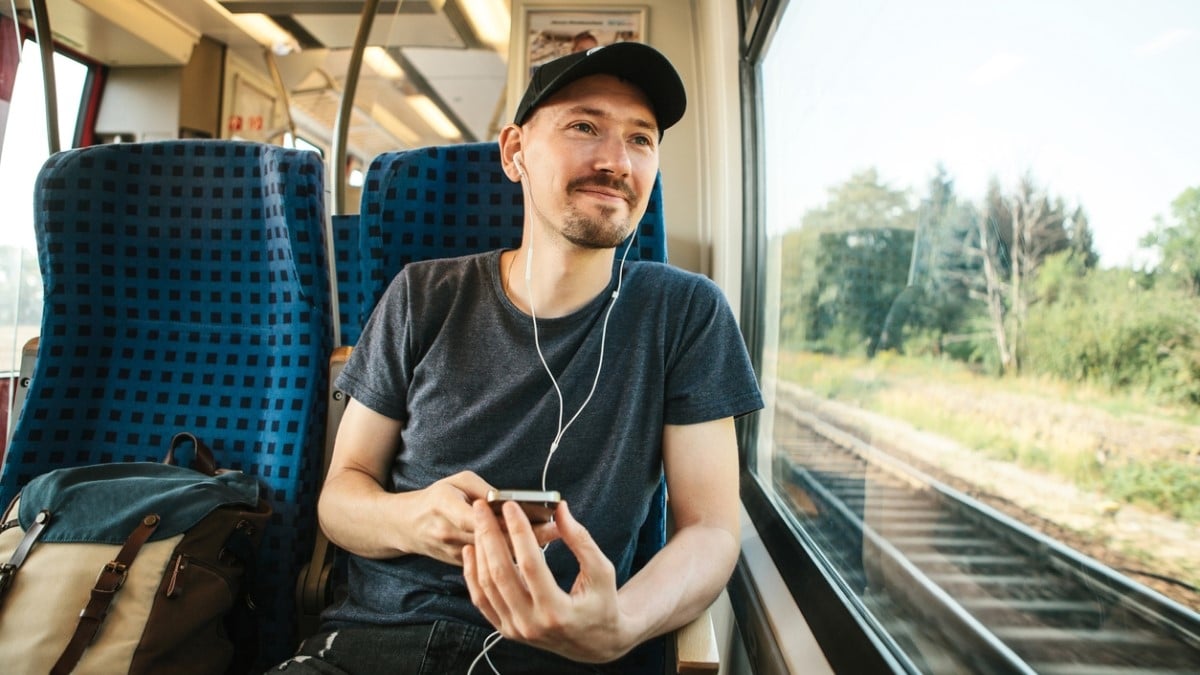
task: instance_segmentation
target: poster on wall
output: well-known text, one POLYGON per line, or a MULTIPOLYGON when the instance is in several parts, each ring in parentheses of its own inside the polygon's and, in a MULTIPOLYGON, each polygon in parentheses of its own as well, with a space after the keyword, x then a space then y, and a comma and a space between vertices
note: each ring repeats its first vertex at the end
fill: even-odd
POLYGON ((526 10, 525 48, 522 53, 525 60, 523 72, 530 76, 536 67, 550 60, 574 52, 625 41, 645 42, 647 9, 643 7, 620 7, 555 9, 546 7, 531 7, 526 10))

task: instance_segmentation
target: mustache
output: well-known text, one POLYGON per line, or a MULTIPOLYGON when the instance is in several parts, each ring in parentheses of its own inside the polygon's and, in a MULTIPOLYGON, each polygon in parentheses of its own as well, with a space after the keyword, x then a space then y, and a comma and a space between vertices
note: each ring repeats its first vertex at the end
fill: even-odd
POLYGON ((586 187, 599 187, 618 191, 629 203, 636 203, 638 195, 624 180, 604 174, 597 174, 573 179, 568 182, 566 187, 569 192, 586 187))

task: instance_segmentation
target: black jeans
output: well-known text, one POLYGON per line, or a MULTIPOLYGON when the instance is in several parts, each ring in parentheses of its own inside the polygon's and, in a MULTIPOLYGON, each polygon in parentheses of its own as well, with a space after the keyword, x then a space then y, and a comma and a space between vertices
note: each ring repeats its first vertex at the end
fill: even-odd
MULTIPOLYGON (((405 626, 357 627, 321 632, 307 639, 293 658, 270 671, 299 675, 465 675, 484 649, 484 642, 491 631, 482 627, 443 621, 432 624, 405 626)), ((547 652, 506 640, 502 640, 486 653, 500 675, 564 675, 645 672, 625 659, 609 665, 579 664, 547 652)), ((470 675, 496 675, 485 658, 479 658, 470 675)))

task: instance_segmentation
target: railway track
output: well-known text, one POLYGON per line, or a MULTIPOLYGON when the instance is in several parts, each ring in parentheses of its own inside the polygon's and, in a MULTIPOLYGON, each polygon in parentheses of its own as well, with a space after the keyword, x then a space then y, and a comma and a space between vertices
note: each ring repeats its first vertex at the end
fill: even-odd
POLYGON ((882 451, 798 408, 781 405, 776 419, 774 480, 801 522, 803 532, 828 556, 848 595, 858 599, 911 669, 924 673, 1043 673, 1051 675, 1175 675, 1200 673, 1200 615, 926 475, 882 451))

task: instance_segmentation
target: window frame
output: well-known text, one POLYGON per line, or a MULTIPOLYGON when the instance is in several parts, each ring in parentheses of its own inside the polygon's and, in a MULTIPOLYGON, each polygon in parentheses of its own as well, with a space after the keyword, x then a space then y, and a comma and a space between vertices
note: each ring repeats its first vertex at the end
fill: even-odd
MULTIPOLYGON (((843 588, 825 557, 807 535, 792 522, 776 495, 755 471, 751 461, 759 432, 758 414, 739 420, 741 502, 834 672, 865 672, 920 673, 901 650, 889 647, 890 638, 843 588)), ((765 313, 761 307, 766 281, 767 238, 762 205, 765 200, 764 172, 762 128, 761 84, 758 70, 788 4, 788 0, 739 0, 740 78, 742 117, 743 179, 743 265, 740 321, 757 377, 762 381, 763 374, 765 313)), ((736 588, 742 594, 750 592, 745 583, 736 588)))

